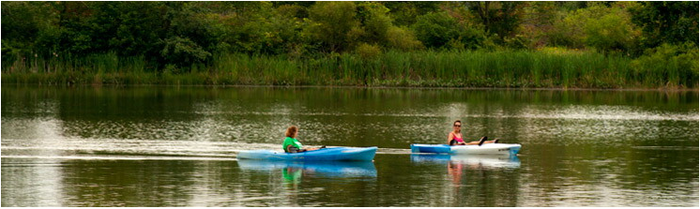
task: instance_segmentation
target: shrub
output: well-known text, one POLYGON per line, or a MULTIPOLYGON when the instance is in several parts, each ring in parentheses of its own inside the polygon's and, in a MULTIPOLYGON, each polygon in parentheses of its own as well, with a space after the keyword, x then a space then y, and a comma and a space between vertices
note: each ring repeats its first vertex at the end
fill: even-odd
POLYGON ((632 65, 634 69, 634 76, 640 81, 649 86, 660 86, 675 87, 680 86, 691 87, 697 85, 699 69, 698 68, 698 50, 691 42, 683 46, 664 44, 658 47, 646 51, 644 55, 633 61, 632 65))
POLYGON ((420 49, 424 47, 422 43, 418 41, 414 34, 409 30, 404 28, 396 27, 390 27, 387 33, 387 45, 391 48, 398 49, 404 51, 408 51, 416 49, 420 49))
POLYGON ((416 37, 427 47, 432 48, 450 48, 459 47, 456 49, 475 49, 480 48, 481 44, 486 38, 485 32, 473 26, 467 26, 459 24, 456 20, 445 12, 440 12, 438 13, 431 13, 418 17, 417 23, 413 25, 413 28, 416 33, 416 37))
POLYGON ((368 59, 377 57, 381 54, 381 50, 379 46, 365 43, 361 43, 355 50, 357 54, 361 57, 365 59, 368 59))
POLYGON ((181 67, 188 66, 192 63, 198 62, 202 62, 212 55, 212 54, 206 51, 201 47, 192 41, 188 38, 172 37, 164 40, 164 47, 161 51, 161 55, 166 61, 168 63, 176 64, 181 67))
POLYGON ((589 47, 604 51, 623 50, 627 50, 631 48, 636 44, 641 33, 640 29, 632 23, 630 14, 624 9, 631 4, 622 2, 614 4, 609 7, 601 3, 592 3, 593 5, 587 8, 577 10, 563 19, 555 22, 554 27, 549 34, 550 38, 554 45, 566 46, 577 48, 589 47))

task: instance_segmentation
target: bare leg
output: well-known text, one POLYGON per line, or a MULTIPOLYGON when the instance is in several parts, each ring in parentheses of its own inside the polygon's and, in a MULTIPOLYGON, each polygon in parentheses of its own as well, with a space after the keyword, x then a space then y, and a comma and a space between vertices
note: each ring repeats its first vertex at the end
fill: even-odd
MULTIPOLYGON (((478 145, 479 143, 479 141, 473 141, 466 143, 466 145, 478 145)), ((482 144, 492 143, 496 143, 496 140, 492 140, 490 141, 486 141, 482 144)))
POLYGON ((488 138, 486 137, 488 136, 486 136, 482 137, 479 141, 474 142, 476 141, 469 142, 471 143, 468 144, 473 145, 477 145, 481 146, 484 142, 485 143, 488 138))
MULTIPOLYGON (((491 143, 496 143, 496 140, 493 140, 489 141, 485 141, 484 144, 491 143)), ((478 142, 477 141, 477 143, 478 143, 478 142)))

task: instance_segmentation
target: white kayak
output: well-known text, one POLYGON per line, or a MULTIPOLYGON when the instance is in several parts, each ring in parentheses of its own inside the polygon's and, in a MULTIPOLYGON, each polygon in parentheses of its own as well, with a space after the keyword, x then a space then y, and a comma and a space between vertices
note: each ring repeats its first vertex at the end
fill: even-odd
POLYGON ((412 152, 417 153, 428 153, 449 154, 482 155, 514 155, 518 153, 521 147, 521 144, 513 144, 491 143, 486 144, 478 145, 458 145, 452 146, 441 144, 412 144, 411 147, 412 152))

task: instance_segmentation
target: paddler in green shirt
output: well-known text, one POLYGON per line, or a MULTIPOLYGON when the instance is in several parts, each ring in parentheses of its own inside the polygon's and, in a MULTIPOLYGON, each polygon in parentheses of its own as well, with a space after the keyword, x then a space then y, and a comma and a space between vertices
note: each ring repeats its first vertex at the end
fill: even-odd
POLYGON ((324 146, 320 148, 313 148, 305 149, 301 148, 303 147, 302 143, 297 140, 296 138, 298 134, 298 128, 295 126, 290 126, 287 130, 285 136, 286 134, 286 137, 283 143, 283 149, 288 153, 295 153, 309 151, 316 150, 326 147, 324 146))

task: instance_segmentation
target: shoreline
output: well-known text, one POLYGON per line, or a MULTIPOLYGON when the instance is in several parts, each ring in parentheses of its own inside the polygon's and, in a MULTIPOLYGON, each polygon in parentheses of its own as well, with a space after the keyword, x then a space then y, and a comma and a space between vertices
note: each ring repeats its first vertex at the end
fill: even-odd
POLYGON ((419 86, 363 86, 341 85, 277 85, 233 84, 216 85, 208 84, 183 84, 179 85, 175 84, 85 84, 63 85, 47 85, 32 83, 1 83, 0 86, 21 86, 44 87, 59 87, 63 88, 74 87, 86 87, 99 88, 103 87, 114 88, 145 87, 193 87, 216 88, 328 88, 351 89, 407 89, 430 90, 508 90, 539 91, 616 91, 623 92, 640 91, 673 92, 700 92, 699 88, 615 88, 581 88, 577 87, 573 88, 557 87, 441 87, 419 86))

